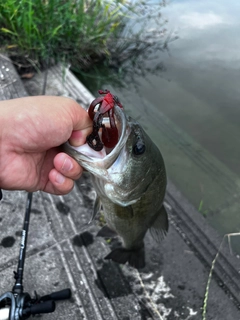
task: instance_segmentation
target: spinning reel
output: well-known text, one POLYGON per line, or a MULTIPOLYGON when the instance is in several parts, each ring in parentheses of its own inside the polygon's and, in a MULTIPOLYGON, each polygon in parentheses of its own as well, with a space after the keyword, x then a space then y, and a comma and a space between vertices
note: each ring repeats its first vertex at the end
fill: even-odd
MULTIPOLYGON (((56 292, 40 297, 39 297, 35 291, 35 297, 31 298, 29 294, 23 291, 23 276, 25 257, 27 243, 29 220, 30 222, 30 217, 32 198, 32 193, 28 193, 27 203, 21 240, 20 248, 17 271, 14 273, 15 283, 11 291, 7 292, 0 296, 0 320, 23 320, 28 318, 32 315, 47 313, 51 313, 55 311, 55 301, 69 299, 71 296, 71 289, 66 289, 56 292)), ((0 190, 0 201, 2 197, 1 189, 0 190)))

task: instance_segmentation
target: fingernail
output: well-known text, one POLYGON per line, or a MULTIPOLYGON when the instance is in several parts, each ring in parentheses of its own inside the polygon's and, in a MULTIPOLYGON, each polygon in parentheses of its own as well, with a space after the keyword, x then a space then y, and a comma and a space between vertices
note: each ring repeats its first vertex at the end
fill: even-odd
POLYGON ((64 161, 61 169, 63 172, 67 172, 71 170, 73 168, 73 164, 71 160, 67 157, 66 157, 64 161))
POLYGON ((65 178, 62 174, 58 173, 57 173, 55 177, 55 181, 59 184, 63 184, 65 182, 65 178))

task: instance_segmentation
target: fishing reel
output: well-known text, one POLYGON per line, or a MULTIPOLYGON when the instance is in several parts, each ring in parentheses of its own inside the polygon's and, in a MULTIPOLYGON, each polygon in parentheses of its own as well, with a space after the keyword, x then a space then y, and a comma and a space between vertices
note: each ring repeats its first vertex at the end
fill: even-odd
POLYGON ((55 311, 55 301, 59 300, 68 299, 71 297, 71 293, 70 289, 65 289, 60 291, 49 294, 39 298, 35 291, 35 297, 33 300, 28 293, 24 292, 19 294, 15 294, 12 292, 7 292, 0 297, 0 320, 19 320, 26 319, 33 315, 47 313, 51 313, 55 311))
MULTIPOLYGON (((23 320, 28 318, 32 315, 47 313, 51 313, 55 311, 55 301, 60 300, 71 299, 71 289, 66 289, 46 295, 39 297, 35 291, 35 297, 31 298, 29 294, 23 290, 23 285, 22 283, 26 249, 28 232, 28 228, 30 219, 31 204, 32 200, 32 193, 28 193, 28 197, 21 240, 20 250, 19 254, 18 267, 16 272, 14 272, 15 284, 12 289, 12 291, 7 292, 0 296, 0 320, 23 320)), ((0 201, 2 195, 0 189, 0 201)))

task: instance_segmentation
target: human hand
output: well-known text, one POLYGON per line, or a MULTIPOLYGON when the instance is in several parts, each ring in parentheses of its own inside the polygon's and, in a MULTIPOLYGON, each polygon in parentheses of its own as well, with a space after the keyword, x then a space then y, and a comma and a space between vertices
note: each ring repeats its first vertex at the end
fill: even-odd
POLYGON ((65 194, 71 191, 74 185, 74 181, 80 177, 83 170, 77 162, 65 153, 61 152, 59 146, 68 140, 72 145, 77 146, 84 144, 87 136, 92 130, 92 122, 88 116, 88 113, 73 100, 68 98, 61 97, 39 96, 37 97, 30 97, 0 101, 0 188, 11 190, 25 190, 31 192, 39 190, 55 194, 65 194))

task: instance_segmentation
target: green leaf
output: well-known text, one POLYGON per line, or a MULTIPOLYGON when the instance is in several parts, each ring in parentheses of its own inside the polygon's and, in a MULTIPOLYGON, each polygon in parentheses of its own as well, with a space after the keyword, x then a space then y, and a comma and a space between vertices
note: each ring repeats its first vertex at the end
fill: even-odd
POLYGON ((0 30, 4 32, 4 33, 8 33, 13 35, 16 36, 17 36, 17 33, 13 32, 10 30, 5 28, 1 28, 0 30))

